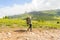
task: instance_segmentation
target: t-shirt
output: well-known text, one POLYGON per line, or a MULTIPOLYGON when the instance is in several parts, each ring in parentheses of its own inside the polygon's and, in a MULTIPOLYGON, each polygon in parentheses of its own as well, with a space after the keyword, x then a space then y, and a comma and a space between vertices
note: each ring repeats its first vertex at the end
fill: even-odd
POLYGON ((26 18, 26 20, 27 24, 31 24, 31 18, 26 18))

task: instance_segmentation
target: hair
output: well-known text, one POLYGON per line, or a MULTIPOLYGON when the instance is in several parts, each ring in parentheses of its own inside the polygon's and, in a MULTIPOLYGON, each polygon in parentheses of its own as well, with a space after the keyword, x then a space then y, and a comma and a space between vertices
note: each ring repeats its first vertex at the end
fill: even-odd
POLYGON ((31 18, 31 16, 27 16, 27 18, 31 18))

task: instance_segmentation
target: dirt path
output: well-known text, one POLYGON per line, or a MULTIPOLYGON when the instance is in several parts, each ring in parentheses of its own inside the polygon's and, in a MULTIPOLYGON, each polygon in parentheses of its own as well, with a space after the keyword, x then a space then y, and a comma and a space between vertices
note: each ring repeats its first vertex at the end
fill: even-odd
POLYGON ((14 28, 10 29, 9 28, 7 29, 6 27, 4 30, 3 28, 1 32, 0 33, 0 40, 60 40, 60 30, 58 29, 48 29, 50 30, 44 29, 33 29, 33 32, 26 32, 26 29, 17 29, 19 28, 13 29, 14 28))

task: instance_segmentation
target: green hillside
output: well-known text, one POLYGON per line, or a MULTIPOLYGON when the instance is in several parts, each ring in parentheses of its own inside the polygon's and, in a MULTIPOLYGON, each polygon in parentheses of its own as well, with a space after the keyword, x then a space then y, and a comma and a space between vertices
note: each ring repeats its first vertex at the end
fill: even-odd
POLYGON ((35 20, 55 20, 60 18, 60 10, 47 10, 43 11, 35 11, 31 12, 18 15, 10 16, 7 17, 12 18, 16 18, 25 19, 28 15, 32 16, 32 19, 35 20))
POLYGON ((16 27, 22 27, 27 27, 26 22, 26 20, 24 20, 28 15, 32 16, 33 21, 32 19, 33 28, 59 28, 60 30, 60 10, 47 10, 45 11, 35 11, 27 13, 26 11, 24 14, 17 15, 9 16, 2 17, 4 18, 2 19, 0 19, 0 26, 5 25, 3 26, 10 27, 15 27, 14 25, 16 25, 16 27), (22 19, 23 19, 23 20, 22 21, 22 19))

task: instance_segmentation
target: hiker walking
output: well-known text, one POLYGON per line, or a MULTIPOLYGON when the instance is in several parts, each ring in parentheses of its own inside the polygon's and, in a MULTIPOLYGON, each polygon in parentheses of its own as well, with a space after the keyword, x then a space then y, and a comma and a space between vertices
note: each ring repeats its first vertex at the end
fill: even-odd
POLYGON ((32 27, 31 16, 29 16, 26 18, 26 22, 29 27, 28 27, 27 31, 30 31, 28 30, 32 31, 32 27))

